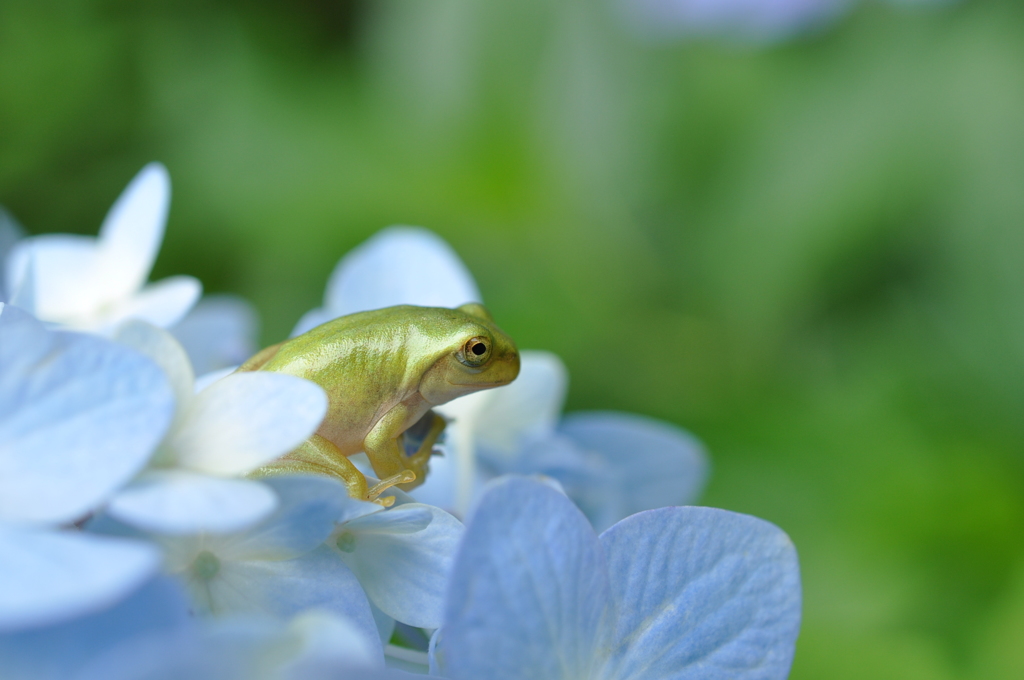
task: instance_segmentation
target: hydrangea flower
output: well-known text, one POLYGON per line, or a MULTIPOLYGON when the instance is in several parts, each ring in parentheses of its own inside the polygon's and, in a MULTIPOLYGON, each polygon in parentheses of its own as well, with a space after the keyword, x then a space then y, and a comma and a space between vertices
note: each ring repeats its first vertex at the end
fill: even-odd
POLYGON ((57 622, 106 606, 131 591, 154 572, 159 561, 156 551, 144 544, 87 537, 49 527, 75 522, 94 510, 143 467, 167 428, 173 412, 173 397, 164 375, 152 361, 129 349, 99 337, 47 330, 40 322, 18 308, 0 303, 0 556, 0 632, 57 622))
MULTIPOLYGON (((463 532, 463 524, 446 512, 436 507, 414 502, 400 490, 394 489, 396 505, 386 509, 377 504, 346 498, 346 507, 327 543, 358 578, 372 603, 387 617, 415 627, 433 629, 441 625, 445 589, 457 546, 463 532)), ((389 638, 393 621, 378 621, 384 637, 389 638)))
POLYGON ((11 250, 6 260, 6 290, 10 293, 28 284, 33 292, 31 312, 40 319, 77 329, 109 333, 120 322, 128 318, 138 318, 163 327, 174 325, 188 312, 200 295, 201 285, 194 277, 177 276, 144 286, 162 240, 170 194, 170 183, 166 169, 155 162, 145 167, 132 181, 115 203, 102 224, 97 238, 64 234, 48 234, 21 239, 11 250))
POLYGON ((471 518, 453 570, 443 625, 432 642, 432 671, 454 680, 563 680, 782 680, 788 676, 800 623, 801 593, 796 553, 787 536, 775 526, 754 517, 709 508, 671 507, 646 511, 627 518, 598 536, 576 506, 549 485, 516 477, 500 480, 488 489, 471 518))
POLYGON ((541 473, 556 479, 599 531, 632 514, 657 507, 694 502, 702 489, 709 469, 702 445, 685 431, 652 418, 616 412, 577 412, 561 418, 568 382, 567 370, 555 354, 537 351, 523 351, 520 374, 516 381, 504 388, 479 394, 469 410, 455 411, 456 437, 470 440, 478 453, 483 471, 491 476, 512 473, 526 474, 541 473))
POLYGON ((345 487, 333 479, 303 476, 283 476, 265 479, 265 483, 279 499, 275 513, 254 527, 230 533, 197 532, 185 535, 138 531, 118 522, 110 515, 101 516, 88 524, 89 531, 122 536, 145 536, 163 548, 166 572, 181 580, 187 589, 196 612, 221 616, 255 615, 285 620, 310 608, 319 608, 345 617, 366 635, 373 638, 377 655, 381 652, 368 602, 357 580, 341 560, 323 544, 335 527, 335 519, 343 514, 348 499, 345 487))
POLYGON ((129 321, 117 331, 116 338, 155 360, 168 376, 176 398, 175 419, 144 474, 113 498, 107 510, 117 519, 148 531, 173 534, 216 533, 231 532, 251 526, 271 513, 276 502, 273 493, 263 483, 236 478, 292 450, 315 431, 327 411, 327 398, 321 387, 295 376, 257 372, 229 375, 194 393, 195 378, 189 360, 180 344, 167 332, 140 321, 129 321))

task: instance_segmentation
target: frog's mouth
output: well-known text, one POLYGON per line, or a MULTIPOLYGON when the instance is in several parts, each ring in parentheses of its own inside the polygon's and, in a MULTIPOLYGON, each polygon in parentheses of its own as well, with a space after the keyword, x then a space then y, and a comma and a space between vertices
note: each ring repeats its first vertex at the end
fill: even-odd
POLYGON ((487 389, 507 385, 511 381, 499 381, 477 382, 468 382, 464 383, 451 381, 446 379, 446 382, 450 385, 454 387, 481 389, 487 389))

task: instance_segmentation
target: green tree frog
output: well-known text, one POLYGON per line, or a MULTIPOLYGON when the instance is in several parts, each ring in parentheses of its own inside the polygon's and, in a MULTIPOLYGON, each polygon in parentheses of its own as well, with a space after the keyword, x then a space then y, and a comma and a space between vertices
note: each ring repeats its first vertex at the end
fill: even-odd
POLYGON ((381 492, 394 485, 410 490, 423 482, 433 448, 446 423, 431 408, 476 391, 506 385, 517 377, 521 365, 515 342, 497 327, 487 309, 473 302, 454 309, 403 305, 352 314, 334 319, 299 336, 260 351, 241 366, 238 371, 272 371, 304 377, 324 387, 329 399, 328 413, 316 433, 294 451, 251 474, 256 477, 292 473, 328 474, 343 480, 351 496, 389 506, 395 498, 380 498, 381 492), (381 482, 372 487, 347 456, 364 451, 381 482))

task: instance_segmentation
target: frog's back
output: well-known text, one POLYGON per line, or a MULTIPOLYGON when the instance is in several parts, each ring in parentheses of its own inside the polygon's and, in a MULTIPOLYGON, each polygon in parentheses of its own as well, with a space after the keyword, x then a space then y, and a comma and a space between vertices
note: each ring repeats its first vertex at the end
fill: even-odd
POLYGON ((379 418, 397 404, 416 395, 422 373, 450 350, 451 331, 466 318, 455 310, 409 306, 405 305, 357 313, 337 318, 272 348, 268 348, 243 365, 240 370, 261 370, 291 374, 311 380, 324 388, 329 398, 329 411, 318 433, 334 443, 347 454, 361 450, 363 439, 379 418))

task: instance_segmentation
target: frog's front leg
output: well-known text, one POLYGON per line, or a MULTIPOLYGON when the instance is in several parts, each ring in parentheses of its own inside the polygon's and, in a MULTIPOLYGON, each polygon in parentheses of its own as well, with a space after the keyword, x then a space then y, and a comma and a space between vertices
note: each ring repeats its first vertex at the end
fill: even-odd
MULTIPOLYGON (((404 433, 405 443, 403 450, 406 454, 406 467, 415 472, 421 484, 427 473, 429 461, 434 452, 434 448, 447 423, 445 419, 432 410, 428 410, 425 415, 404 433), (410 447, 417 444, 415 439, 419 439, 419 443, 415 451, 409 455, 410 447), (413 440, 408 441, 411 435, 413 440)), ((415 487, 416 483, 400 485, 403 490, 410 490, 415 487)))
MULTIPOLYGON (((364 450, 375 472, 382 480, 391 479, 400 474, 404 473, 409 477, 398 482, 406 489, 418 487, 424 480, 426 472, 425 463, 414 468, 408 463, 411 459, 404 456, 400 437, 405 430, 406 423, 415 415, 412 406, 405 403, 399 403, 378 420, 364 440, 364 450)), ((418 450, 414 457, 420 454, 418 450)))

